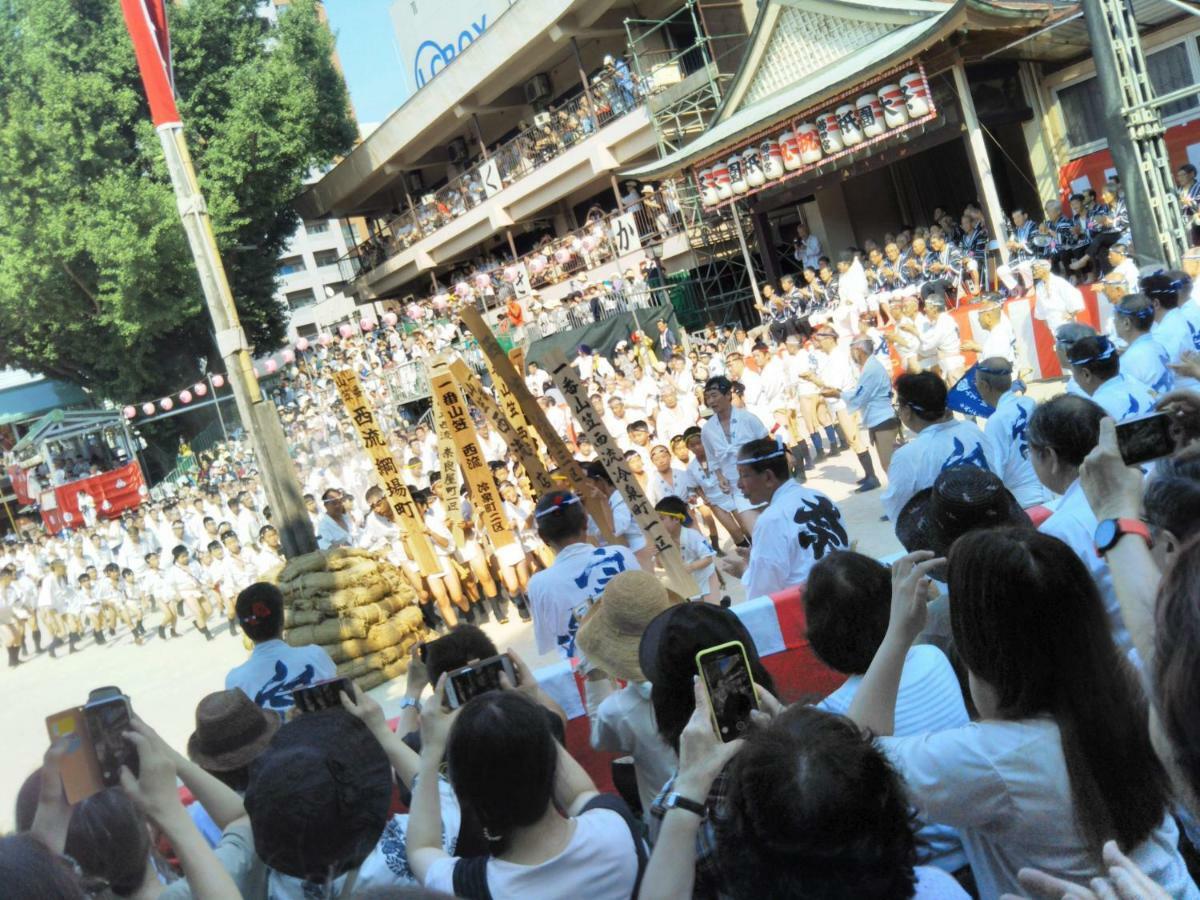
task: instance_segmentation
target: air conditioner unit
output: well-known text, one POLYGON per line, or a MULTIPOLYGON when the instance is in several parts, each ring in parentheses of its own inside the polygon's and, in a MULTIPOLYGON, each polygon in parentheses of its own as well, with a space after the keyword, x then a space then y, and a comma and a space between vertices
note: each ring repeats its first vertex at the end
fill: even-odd
POLYGON ((549 75, 545 73, 539 73, 527 81, 524 85, 524 92, 526 103, 532 106, 536 106, 550 99, 552 94, 552 87, 549 75))
POLYGON ((447 151, 449 159, 452 163, 461 163, 466 161, 468 157, 467 143, 464 138, 457 138, 447 146, 447 151))
POLYGON ((547 112, 539 112, 534 116, 533 120, 535 127, 544 128, 549 126, 551 122, 551 115, 547 112))
POLYGON ((418 194, 424 190, 423 176, 419 170, 406 173, 406 178, 408 191, 412 194, 418 194))

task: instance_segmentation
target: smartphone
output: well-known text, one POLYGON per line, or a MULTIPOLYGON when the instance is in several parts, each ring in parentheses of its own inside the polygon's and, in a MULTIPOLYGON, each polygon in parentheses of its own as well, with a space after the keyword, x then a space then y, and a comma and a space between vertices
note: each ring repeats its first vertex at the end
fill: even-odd
POLYGON ((1116 426, 1116 434, 1118 445, 1123 461, 1128 465, 1134 465, 1171 455, 1176 449, 1175 442, 1170 429, 1170 417, 1165 413, 1156 413, 1119 422, 1116 426))
POLYGON ((341 708, 340 694, 345 694, 353 700, 354 694, 350 678, 339 677, 316 682, 292 691, 293 701, 297 710, 303 713, 316 712, 332 708, 341 708))
POLYGON ((114 697, 122 696, 121 688, 114 686, 103 686, 90 690, 86 703, 91 703, 96 702, 114 697))
POLYGON ((119 785, 121 767, 128 767, 133 775, 137 776, 139 768, 136 747, 124 736, 132 727, 132 713, 128 698, 120 694, 88 702, 83 708, 84 720, 93 745, 102 783, 106 788, 119 785))
POLYGON ((754 683, 745 649, 741 642, 733 641, 702 650, 696 656, 696 665, 712 709, 714 728, 723 742, 729 742, 743 736, 749 728, 751 712, 758 708, 754 683))
POLYGON ((477 695, 500 689, 500 674, 505 673, 511 685, 516 686, 518 682, 512 660, 505 654, 501 654, 452 671, 448 675, 446 687, 446 698, 450 709, 458 708, 477 695))
POLYGON ((71 804, 76 804, 104 789, 104 785, 92 740, 86 726, 82 707, 74 707, 46 717, 47 731, 52 744, 61 739, 65 739, 65 753, 61 761, 61 776, 67 801, 71 804))

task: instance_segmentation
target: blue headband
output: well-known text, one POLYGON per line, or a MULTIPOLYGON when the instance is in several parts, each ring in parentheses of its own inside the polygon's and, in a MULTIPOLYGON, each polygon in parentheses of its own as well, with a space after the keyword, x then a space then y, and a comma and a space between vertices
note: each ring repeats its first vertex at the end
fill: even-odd
POLYGON ((1099 336, 1098 341, 1100 348, 1099 352, 1094 356, 1079 360, 1070 360, 1070 364, 1076 366, 1085 366, 1097 362, 1111 359, 1117 355, 1117 349, 1106 336, 1099 336))
POLYGON ((1146 307, 1139 309, 1127 309, 1119 305, 1113 307, 1114 314, 1127 317, 1139 319, 1139 320, 1153 318, 1154 314, 1154 307, 1146 307))
POLYGON ((775 450, 760 456, 744 459, 738 459, 736 464, 741 465, 751 464, 776 458, 785 455, 786 451, 784 447, 777 442, 775 450))

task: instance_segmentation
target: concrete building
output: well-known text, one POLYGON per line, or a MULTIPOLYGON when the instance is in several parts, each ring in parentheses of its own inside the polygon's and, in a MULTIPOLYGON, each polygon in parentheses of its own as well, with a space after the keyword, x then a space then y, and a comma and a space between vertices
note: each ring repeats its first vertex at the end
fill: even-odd
MULTIPOLYGON (((711 22, 745 39, 749 25, 742 1, 692 0, 487 0, 439 6, 422 0, 403 0, 391 8, 406 78, 415 89, 406 102, 302 197, 297 208, 307 218, 362 215, 372 222, 372 238, 350 255, 342 273, 359 301, 424 299, 484 261, 521 258, 552 239, 562 239, 612 213, 643 211, 639 185, 621 184, 619 171, 659 155, 652 105, 720 77, 718 67, 703 55, 679 56, 711 22), (629 52, 630 34, 641 35, 652 52, 639 71, 629 52), (668 27, 655 27, 660 20, 694 6, 695 10, 668 27)), ((641 247, 611 260, 611 269, 635 266, 645 255, 641 247)))
MULTIPOLYGON (((608 223, 629 209, 640 214, 640 245, 599 277, 653 255, 667 274, 720 288, 721 300, 676 291, 675 306, 699 305, 690 324, 737 319, 755 324, 751 281, 797 272, 792 243, 799 222, 807 224, 831 255, 909 224, 928 223, 936 208, 981 200, 992 239, 1005 234, 1007 213, 1018 206, 1033 211, 1082 187, 1099 188, 1113 170, 1103 137, 1090 43, 1079 5, 1068 0, 903 0, 882 4, 853 0, 667 0, 634 4, 620 0, 481 0, 439 8, 425 0, 403 0, 392 10, 408 80, 418 87, 403 106, 299 201, 304 216, 363 215, 371 221, 371 238, 350 253, 341 273, 358 301, 421 299, 455 288, 481 264, 529 259, 549 239, 559 248, 600 210, 608 223), (761 153, 762 164, 795 132, 815 132, 825 119, 859 118, 857 103, 884 92, 905 98, 913 89, 924 97, 918 112, 855 143, 817 151, 818 160, 787 166, 701 206, 703 174, 761 153), (683 229, 661 228, 640 201, 642 185, 672 185, 653 197, 683 229), (605 57, 610 54, 640 77, 631 103, 605 57), (743 276, 727 275, 739 259, 743 276)), ((1135 0, 1151 77, 1161 94, 1200 80, 1200 20, 1165 0, 1135 0)), ((1164 111, 1171 166, 1200 162, 1200 96, 1180 98, 1164 111)), ((1003 254, 994 250, 983 261, 989 272, 1003 254)), ((542 294, 566 289, 550 283, 542 294)))

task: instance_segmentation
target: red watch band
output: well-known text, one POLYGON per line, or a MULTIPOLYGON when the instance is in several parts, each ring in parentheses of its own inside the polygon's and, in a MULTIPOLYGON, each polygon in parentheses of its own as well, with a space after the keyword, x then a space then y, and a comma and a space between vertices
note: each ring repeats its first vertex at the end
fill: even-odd
POLYGON ((1107 531, 1105 542, 1096 541, 1097 554, 1102 557, 1117 544, 1124 535, 1137 535, 1145 541, 1148 547, 1153 543, 1149 529, 1146 523, 1139 519, 1129 518, 1118 518, 1102 521, 1097 530, 1097 539, 1101 536, 1100 531, 1107 531))

